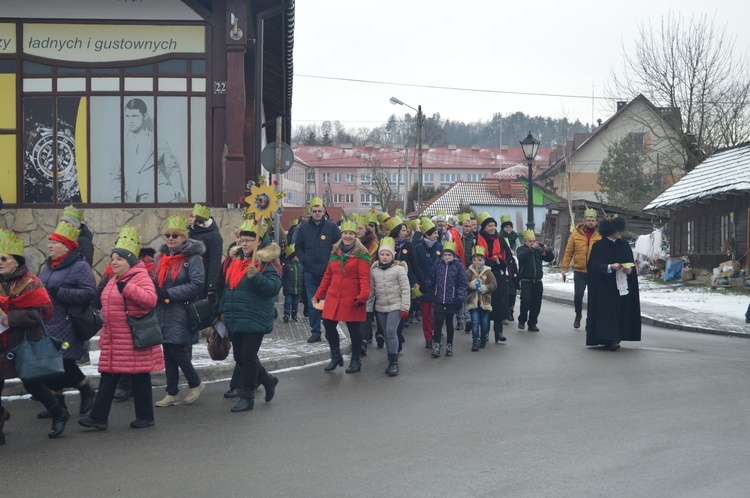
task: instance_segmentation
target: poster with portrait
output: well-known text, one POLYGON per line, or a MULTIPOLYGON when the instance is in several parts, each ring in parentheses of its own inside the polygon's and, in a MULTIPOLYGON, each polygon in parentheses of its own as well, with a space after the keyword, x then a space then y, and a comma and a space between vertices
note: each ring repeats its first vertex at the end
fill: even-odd
MULTIPOLYGON (((60 97, 56 99, 49 97, 28 97, 23 99, 24 133, 24 200, 30 203, 57 203, 81 202, 80 186, 76 158, 76 133, 86 134, 85 97, 60 97)), ((83 149, 82 154, 87 154, 83 149)))
POLYGON ((121 98, 113 96, 90 97, 90 120, 91 124, 90 145, 91 202, 98 203, 104 203, 121 202, 121 137, 122 109, 121 98))
POLYGON ((158 97, 157 102, 157 160, 158 202, 163 203, 184 203, 188 201, 186 182, 188 178, 188 99, 184 97, 158 97))

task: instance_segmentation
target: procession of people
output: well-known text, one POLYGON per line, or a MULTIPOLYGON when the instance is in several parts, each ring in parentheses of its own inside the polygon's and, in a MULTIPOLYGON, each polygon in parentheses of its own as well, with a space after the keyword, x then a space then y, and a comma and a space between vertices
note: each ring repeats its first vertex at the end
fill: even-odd
MULTIPOLYGON (((404 373, 398 362, 405 342, 404 328, 419 321, 428 354, 433 358, 457 354, 456 331, 471 333, 470 352, 486 349, 492 329, 495 343, 505 343, 504 326, 513 321, 516 296, 520 289, 518 329, 536 333, 542 298, 543 263, 551 263, 556 256, 530 230, 517 235, 509 216, 501 216, 501 225, 488 213, 444 213, 408 220, 401 212, 352 214, 336 223, 329 218, 321 198, 314 197, 306 211, 273 241, 273 223, 248 217, 236 231, 227 251, 209 207, 197 203, 189 214, 167 217, 162 242, 156 251, 142 246, 138 227, 123 226, 113 250, 97 287, 86 245, 93 237, 81 210, 69 205, 49 240, 49 256, 38 278, 27 268, 21 241, 12 231, 0 230, 0 326, 0 395, 4 380, 20 376, 12 350, 25 341, 50 336, 60 348, 60 371, 41 380, 21 378, 25 390, 45 406, 37 417, 53 420, 49 438, 61 437, 70 418, 63 389, 76 389, 80 392, 79 426, 107 430, 112 403, 134 397, 136 419, 129 425, 136 430, 155 425, 154 409, 194 403, 205 387, 191 360, 192 349, 201 336, 190 305, 205 299, 212 305, 215 331, 224 330, 231 342, 235 367, 225 398, 239 398, 231 412, 245 412, 254 409, 256 388, 264 386, 266 403, 273 400, 279 379, 266 370, 258 357, 265 335, 273 332, 278 316, 274 300, 283 292, 283 322, 297 322, 300 303, 309 322, 308 344, 327 340, 331 358, 324 371, 332 373, 345 362, 339 332, 344 324, 352 343, 347 375, 362 372, 368 344, 374 341, 387 352, 386 377, 404 373), (83 312, 91 304, 101 315, 98 369, 101 375, 98 390, 93 389, 79 367, 89 348, 69 316, 83 312), (152 373, 166 372, 166 395, 157 401, 152 400, 152 373), (144 346, 139 334, 150 327, 158 330, 159 340, 144 346), (187 393, 180 397, 180 370, 187 382, 187 393)), ((616 350, 624 340, 640 340, 638 289, 629 246, 620 238, 625 227, 622 218, 607 218, 597 227, 596 212, 587 210, 565 253, 562 272, 573 261, 575 270, 575 328, 582 322, 583 287, 589 286, 586 344, 616 350)), ((0 445, 5 443, 3 427, 11 415, 0 403, 0 445)))

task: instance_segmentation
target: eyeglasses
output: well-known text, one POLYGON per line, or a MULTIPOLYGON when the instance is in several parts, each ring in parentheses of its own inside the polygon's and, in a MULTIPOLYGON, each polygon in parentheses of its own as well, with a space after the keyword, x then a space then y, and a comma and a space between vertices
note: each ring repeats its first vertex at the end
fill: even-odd
POLYGON ((255 241, 255 239, 243 238, 244 239, 240 239, 240 243, 243 244, 254 243, 255 241))
POLYGON ((167 239, 171 238, 178 239, 180 236, 180 234, 170 233, 165 233, 164 235, 167 239))

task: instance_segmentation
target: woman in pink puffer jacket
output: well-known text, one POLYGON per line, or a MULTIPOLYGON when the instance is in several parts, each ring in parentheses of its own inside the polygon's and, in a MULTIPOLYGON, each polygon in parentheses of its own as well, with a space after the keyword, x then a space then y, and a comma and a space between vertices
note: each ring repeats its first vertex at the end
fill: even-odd
POLYGON ((130 424, 132 428, 144 428, 154 424, 154 416, 152 396, 151 373, 165 369, 162 349, 159 345, 143 349, 135 349, 126 313, 137 318, 144 315, 156 307, 157 297, 154 285, 143 262, 137 259, 140 247, 127 245, 127 240, 121 243, 122 233, 116 248, 112 252, 111 263, 114 274, 105 287, 101 296, 103 325, 99 341, 100 354, 99 367, 101 378, 97 395, 89 417, 79 420, 79 425, 100 429, 106 429, 110 410, 119 378, 123 374, 132 374, 132 389, 135 407, 136 419, 130 424))

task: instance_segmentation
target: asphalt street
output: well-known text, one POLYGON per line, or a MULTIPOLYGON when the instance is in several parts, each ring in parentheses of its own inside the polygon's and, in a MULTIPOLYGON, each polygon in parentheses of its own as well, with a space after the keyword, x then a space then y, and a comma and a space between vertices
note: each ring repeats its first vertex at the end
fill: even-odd
MULTIPOLYGON (((750 395, 750 340, 689 333, 644 325, 642 343, 625 343, 617 353, 585 348, 583 330, 573 330, 571 306, 544 302, 538 333, 519 331, 513 322, 507 329, 508 342, 471 353, 469 334, 456 333, 455 357, 432 359, 416 326, 408 327, 399 377, 385 377, 385 352, 371 349, 360 374, 324 373, 322 364, 281 372, 275 400, 265 404, 261 387, 254 412, 229 413, 234 401, 221 398, 228 382, 210 384, 195 404, 157 410, 156 426, 143 430, 129 429, 133 402, 115 404, 108 431, 100 432, 79 428, 76 413, 61 440, 46 439, 49 422, 35 419, 40 404, 21 399, 6 404, 13 417, 6 425, 7 444, 0 448, 0 487, 4 496, 416 496, 747 496, 750 488, 750 395)), ((69 407, 77 410, 78 397, 68 397, 69 407)))

